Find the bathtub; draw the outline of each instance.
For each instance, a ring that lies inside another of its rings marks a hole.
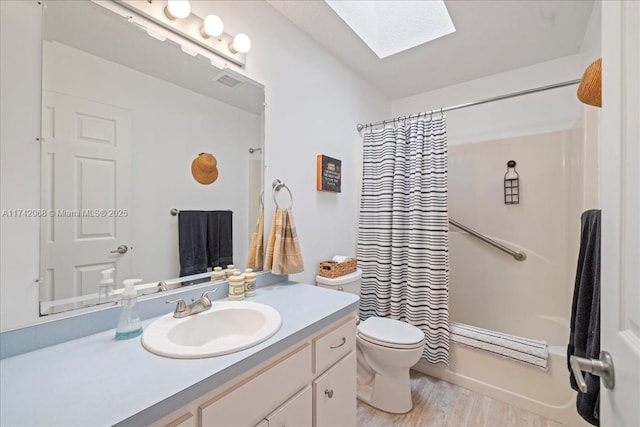
[[[541,415],[550,419],[572,426],[590,426],[580,418],[575,409],[576,392],[570,388],[566,359],[566,342],[569,332],[568,328],[561,319],[541,318],[542,329],[554,340],[549,340],[549,357],[547,371],[539,368],[456,343],[451,343],[450,351],[449,366],[431,364],[422,360],[412,368],[418,371]]]

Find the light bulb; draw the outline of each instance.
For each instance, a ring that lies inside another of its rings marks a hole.
[[[188,0],[168,0],[167,5],[165,8],[165,13],[169,19],[183,19],[189,16],[191,9],[190,4]]]
[[[232,53],[246,53],[250,50],[251,46],[251,40],[247,35],[243,33],[238,33],[234,38],[232,43],[230,43],[229,48]]]
[[[201,33],[205,38],[212,37],[217,37],[221,35],[224,30],[224,26],[222,20],[218,16],[214,15],[209,15],[205,17],[203,25],[201,28]]]

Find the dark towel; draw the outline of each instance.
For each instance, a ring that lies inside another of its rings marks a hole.
[[[574,289],[571,319],[571,330],[567,354],[567,365],[572,354],[579,357],[599,359],[600,349],[600,210],[588,210],[583,213],[581,219],[581,240]],[[571,387],[578,392],[576,405],[578,413],[587,421],[594,425],[599,426],[599,396],[600,386],[599,377],[588,373],[584,373],[588,391],[584,393],[579,391],[569,365]]]
[[[178,216],[180,277],[207,272],[209,267],[225,266],[233,263],[232,215],[232,211],[180,211]],[[185,282],[183,284],[193,284],[208,281],[206,278],[201,280]]]
[[[208,264],[207,249],[207,242],[208,238],[207,234],[208,212],[204,211],[180,211],[178,215],[179,243],[180,277],[206,272]]]
[[[210,211],[208,214],[208,229],[207,233],[208,239],[207,245],[208,249],[208,266],[213,267],[220,266],[224,268],[228,265],[233,263],[233,249],[232,226],[232,211]]]

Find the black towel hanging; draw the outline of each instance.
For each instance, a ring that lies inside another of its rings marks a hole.
[[[585,420],[594,425],[599,426],[599,401],[600,381],[598,377],[590,373],[585,373],[585,381],[587,385],[587,392],[583,393],[579,391],[568,362],[571,355],[579,357],[598,359],[600,355],[600,238],[601,231],[600,220],[601,214],[600,210],[588,210],[583,213],[581,219],[581,238],[574,289],[571,318],[571,330],[567,353],[567,364],[569,372],[571,387],[578,392],[576,403],[577,411]]]

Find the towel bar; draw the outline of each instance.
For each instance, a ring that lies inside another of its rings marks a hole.
[[[177,216],[180,212],[180,210],[176,208],[172,208],[170,211],[170,214],[173,216]],[[227,211],[231,211],[232,212],[230,209],[227,209]]]

